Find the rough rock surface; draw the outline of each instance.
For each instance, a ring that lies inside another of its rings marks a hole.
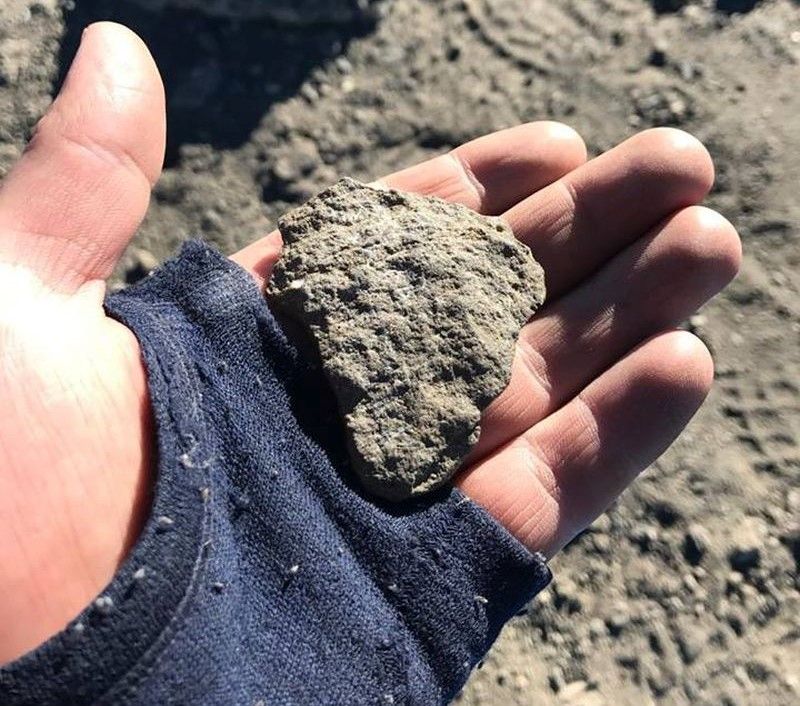
[[[371,22],[377,19],[386,0],[133,0],[148,10],[158,11],[168,7],[196,10],[214,16],[242,19],[271,19],[279,23],[297,26],[310,26],[324,24],[347,24],[355,22]]]
[[[353,467],[367,488],[383,498],[399,500],[434,489],[449,479],[477,440],[481,410],[508,384],[518,330],[545,299],[543,269],[500,219],[483,217],[468,208],[440,200],[369,187],[351,179],[343,179],[282,219],[279,224],[285,243],[284,253],[274,272],[268,295],[274,307],[302,323],[315,337],[324,367],[345,420]]]

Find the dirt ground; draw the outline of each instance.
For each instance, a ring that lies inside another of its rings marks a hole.
[[[270,18],[241,20],[182,9],[147,10],[129,0],[4,0],[0,9],[0,170],[7,170],[54,93],[85,23],[96,18],[118,19],[137,30],[150,44],[165,77],[169,100],[168,168],[157,186],[149,214],[118,273],[118,282],[134,281],[191,235],[200,235],[229,252],[268,231],[278,215],[344,174],[367,180],[498,128],[537,118],[560,118],[580,131],[595,154],[647,125],[673,125],[689,130],[707,143],[718,165],[718,180],[710,202],[736,224],[746,245],[743,273],[729,289],[687,323],[717,354],[717,384],[707,404],[675,446],[616,504],[554,562],[556,579],[527,615],[514,620],[459,699],[459,704],[621,706],[660,704],[787,706],[800,704],[800,275],[800,3],[786,0],[388,0],[377,23],[282,23]]]

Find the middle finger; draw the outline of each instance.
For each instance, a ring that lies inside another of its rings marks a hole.
[[[679,212],[647,237],[630,246],[583,284],[544,308],[522,331],[518,340],[510,384],[484,411],[481,423],[481,435],[473,457],[479,457],[552,413],[596,377],[644,340],[658,332],[675,326],[723,288],[737,273],[741,256],[741,247],[734,227],[716,212],[700,207],[691,207]]]
[[[528,245],[545,270],[548,300],[552,300],[597,270],[615,254],[646,233],[665,218],[681,208],[699,203],[710,190],[714,178],[713,167],[709,154],[700,142],[688,134],[674,129],[661,128],[642,132],[573,171],[509,209],[504,215],[517,237]]]

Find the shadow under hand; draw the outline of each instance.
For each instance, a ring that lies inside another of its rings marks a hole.
[[[164,80],[167,98],[167,137],[166,166],[173,166],[179,159],[181,145],[194,143],[209,144],[216,148],[231,149],[243,145],[271,105],[294,94],[313,69],[341,53],[351,38],[367,34],[375,23],[365,20],[345,24],[286,27],[271,19],[242,20],[210,16],[200,11],[166,8],[159,11],[146,10],[127,0],[80,0],[72,10],[65,10],[66,29],[59,53],[59,87],[68,69],[86,25],[99,20],[110,20],[126,25],[142,37],[153,55]]]

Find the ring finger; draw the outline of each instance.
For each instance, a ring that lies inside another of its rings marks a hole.
[[[510,439],[553,412],[622,356],[655,333],[678,324],[719,291],[732,279],[738,269],[742,249],[736,232],[726,219],[708,208],[692,207],[680,211],[649,235],[630,246],[584,283],[544,308],[522,331],[518,341],[510,384],[483,413],[481,438],[472,458],[477,458]]]

